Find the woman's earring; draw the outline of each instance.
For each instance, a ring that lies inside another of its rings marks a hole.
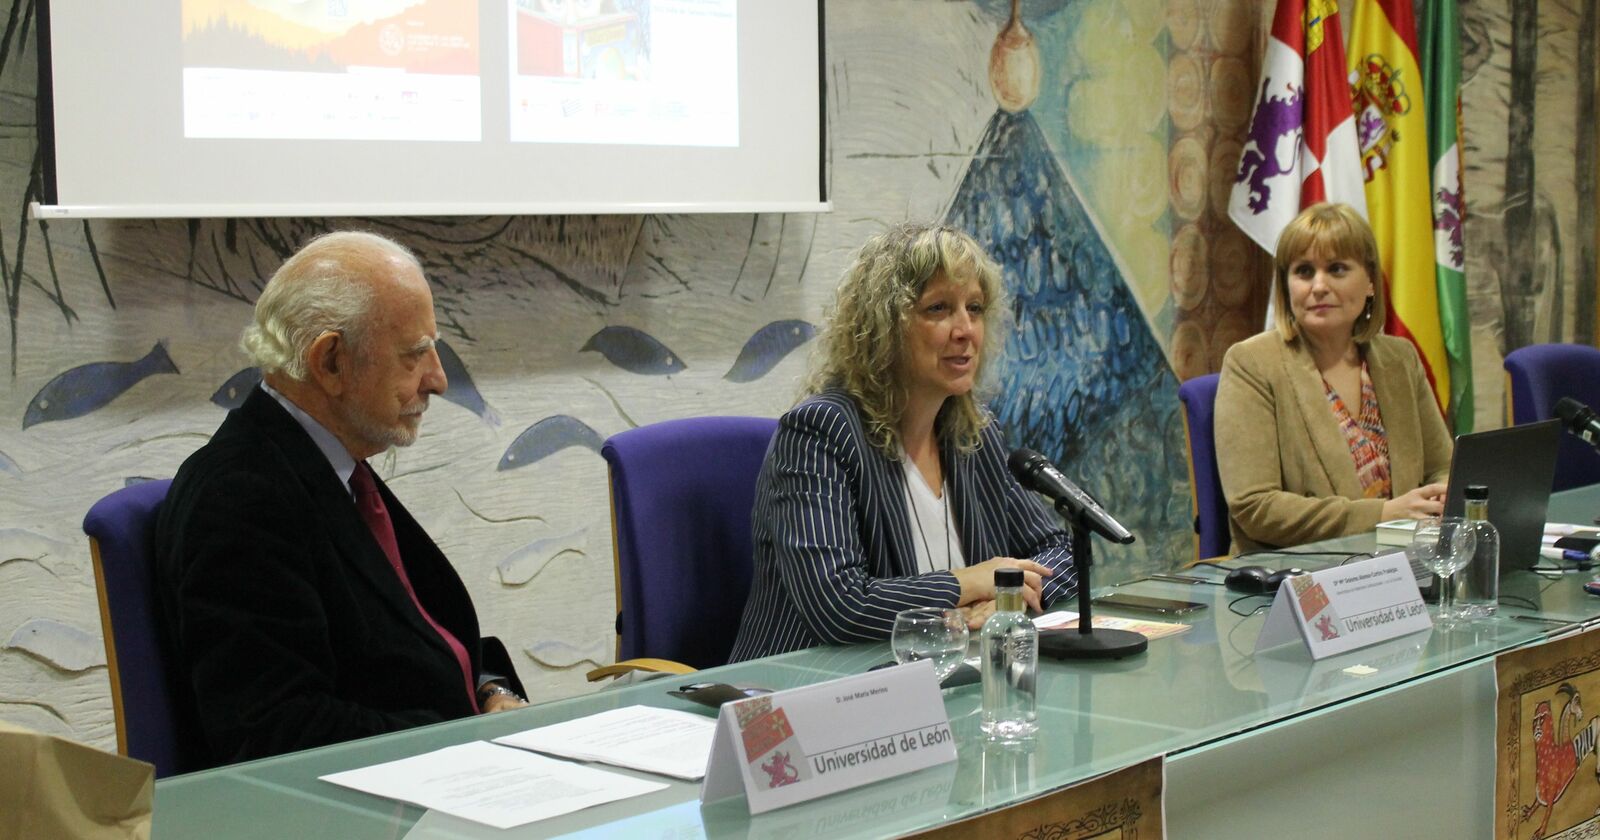
[[[1373,315],[1374,305],[1374,297],[1370,294],[1366,299],[1363,311],[1360,316],[1361,321],[1367,321],[1371,319]]]

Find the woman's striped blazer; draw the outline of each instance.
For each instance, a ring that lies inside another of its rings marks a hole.
[[[731,661],[737,661],[821,645],[887,640],[897,612],[912,607],[955,607],[961,590],[956,578],[947,571],[918,574],[902,466],[868,442],[857,403],[841,391],[826,391],[806,399],[782,417],[759,476],[753,514],[754,574]],[[967,455],[944,443],[941,452],[963,556],[970,565],[999,556],[1032,559],[1054,569],[1042,590],[1045,604],[1077,591],[1068,534],[1038,497],[1022,488],[1006,467],[1008,452],[999,429],[991,422],[983,431],[979,447]]]

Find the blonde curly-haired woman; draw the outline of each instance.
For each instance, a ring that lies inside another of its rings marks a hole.
[[[994,611],[993,570],[1012,566],[1025,571],[1025,601],[1036,610],[1076,591],[1068,536],[1041,500],[1023,489],[1006,469],[1008,450],[991,416],[975,395],[995,361],[1007,318],[1000,269],[969,235],[950,228],[907,223],[869,239],[842,280],[800,402],[783,417],[760,474],[753,517],[755,572],[732,659],[736,661],[820,645],[886,640],[898,611],[915,607],[962,607],[974,629]]]

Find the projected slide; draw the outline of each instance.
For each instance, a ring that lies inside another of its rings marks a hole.
[[[479,0],[182,0],[183,107],[184,133],[187,138],[477,141],[481,136],[478,24]]]
[[[737,19],[736,0],[512,0],[510,11],[510,136],[517,142],[706,146],[735,147],[739,145]]]

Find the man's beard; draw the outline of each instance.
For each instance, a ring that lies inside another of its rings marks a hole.
[[[356,408],[346,413],[346,421],[364,441],[387,449],[391,447],[408,447],[417,441],[420,429],[420,415],[427,406],[427,398],[423,397],[420,403],[421,409],[414,413],[419,419],[415,428],[400,424],[390,426],[378,421]],[[408,416],[416,406],[409,406],[401,415]]]

